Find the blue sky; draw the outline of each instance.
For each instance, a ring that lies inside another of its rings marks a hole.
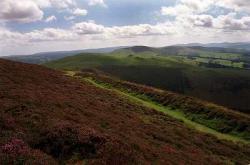
[[[42,29],[47,27],[60,28],[68,28],[75,22],[77,22],[93,20],[97,23],[106,26],[120,26],[142,24],[154,24],[158,22],[162,18],[164,17],[160,17],[159,10],[162,6],[168,6],[174,4],[172,0],[136,0],[138,1],[132,0],[108,0],[104,3],[108,6],[104,7],[100,5],[88,6],[88,0],[77,0],[78,8],[84,9],[88,11],[88,14],[84,16],[80,16],[76,17],[73,21],[68,21],[63,18],[66,16],[72,16],[67,10],[57,11],[53,8],[47,8],[43,10],[45,18],[55,14],[57,20],[49,24],[41,21],[37,22],[33,22],[22,24],[14,22],[9,22],[8,27],[12,29],[23,32],[27,32],[34,29]]]
[[[249,41],[250,35],[250,1],[246,0],[18,0],[1,0],[0,3],[1,8],[0,13],[0,55],[21,54],[27,54],[46,51],[67,50],[104,47],[113,46],[134,45],[163,46],[182,43],[197,42],[205,43],[210,42],[228,42]]]

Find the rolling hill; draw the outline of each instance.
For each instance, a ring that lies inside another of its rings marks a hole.
[[[233,43],[226,42],[222,43],[214,43],[202,44],[198,43],[182,44],[178,46],[195,46],[210,47],[228,48],[238,49],[242,49],[250,51],[250,43],[248,42],[243,42]]]
[[[143,99],[125,91],[112,88],[92,80],[87,77],[70,72],[66,75],[62,72],[35,65],[13,62],[6,60],[0,60],[0,135],[0,164],[123,164],[217,164],[249,164],[250,147],[247,140],[238,140],[240,133],[249,128],[248,119],[244,128],[237,129],[239,134],[236,139],[230,134],[223,134],[185,118],[179,118],[179,113],[169,114],[170,109],[161,107],[154,103]],[[230,114],[236,123],[248,117],[243,114],[225,110],[224,114]],[[150,88],[134,84],[136,89],[146,90]],[[128,90],[133,89],[127,86]],[[179,109],[184,108],[178,105]],[[188,103],[184,101],[183,105]],[[215,135],[219,135],[216,139]]]
[[[220,48],[188,47],[175,47],[153,48],[142,46],[136,46],[117,50],[111,53],[101,54],[95,54],[85,53],[44,64],[46,66],[57,69],[66,70],[80,70],[86,68],[94,68],[121,79],[147,85],[162,89],[168,90],[203,99],[212,102],[246,113],[250,113],[250,105],[249,101],[250,93],[250,70],[248,69],[249,61],[249,57],[246,51],[242,52],[236,52],[239,50],[235,50]]]
[[[85,52],[94,53],[108,53],[113,51],[117,49],[123,48],[125,47],[110,47],[106,48],[90,49],[81,50],[67,51],[46,52],[38,53],[30,55],[24,55],[6,56],[2,57],[2,58],[14,61],[22,62],[27,63],[36,64],[40,64],[55,60],[57,60],[66,57],[81,53],[87,53]]]
[[[113,47],[94,49],[77,50],[71,51],[44,52],[30,55],[22,55],[4,56],[3,58],[11,60],[16,61],[35,64],[40,64],[45,63],[63,58],[69,56],[75,55],[81,53],[110,53],[114,51],[118,50],[118,52],[124,51],[128,53],[129,51],[133,53],[148,52],[156,54],[167,55],[178,55],[185,56],[187,55],[196,57],[205,53],[206,54],[210,52],[211,57],[215,57],[213,53],[223,53],[225,54],[216,59],[228,60],[227,55],[234,54],[238,54],[237,57],[239,57],[239,53],[241,55],[245,55],[242,58],[232,59],[237,61],[242,60],[246,62],[246,66],[250,69],[250,58],[250,54],[249,43],[214,43],[206,44],[194,43],[189,44],[184,44],[159,48],[155,48],[143,46],[139,46],[129,47],[127,46]],[[217,62],[219,61],[214,61]]]

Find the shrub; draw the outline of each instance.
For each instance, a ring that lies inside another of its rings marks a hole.
[[[45,154],[37,150],[34,150],[29,147],[23,140],[15,138],[12,138],[5,144],[1,146],[0,147],[0,164],[11,164],[15,165],[24,164],[35,164],[39,165],[41,164],[45,165],[49,164],[51,165],[56,164],[54,160],[52,158]]]
[[[81,159],[92,158],[98,157],[97,153],[101,146],[106,142],[106,138],[95,131],[91,129],[78,126],[78,125],[66,122],[59,122],[52,127],[48,128],[47,129],[42,131],[40,135],[40,138],[34,146],[39,149],[52,156],[58,159],[62,159],[65,160],[69,159],[75,154],[79,154]]]

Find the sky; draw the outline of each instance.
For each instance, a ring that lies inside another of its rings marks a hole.
[[[152,46],[157,47],[177,44],[192,43],[231,42],[250,42],[250,0],[0,0],[0,56],[11,55],[20,55],[51,51],[73,50],[95,48],[119,46],[140,45]]]

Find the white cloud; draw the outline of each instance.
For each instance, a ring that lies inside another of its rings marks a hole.
[[[1,43],[3,43],[7,41],[16,42],[21,40],[25,40],[25,36],[21,33],[17,32],[13,32],[5,28],[1,27],[0,28],[0,38],[4,39],[5,40],[0,40]]]
[[[213,27],[213,25],[214,17],[210,15],[203,14],[201,15],[190,15],[183,17],[180,19],[179,20],[183,19],[182,22],[185,23],[185,21],[187,26],[188,24],[192,26],[206,27],[208,28]]]
[[[0,13],[0,21],[8,22],[12,21],[25,23],[32,22],[40,20],[42,20],[44,14],[42,10],[44,8],[52,7],[58,9],[72,9],[76,7],[76,1],[74,0],[1,0],[0,3],[1,8]],[[74,14],[78,15],[82,15],[87,14],[87,11],[83,9],[75,9]],[[47,18],[46,22],[50,21],[55,20],[55,17],[50,17],[52,18]]]
[[[183,15],[192,14],[196,13],[196,14],[205,12],[209,10],[211,6],[214,2],[214,0],[181,0],[174,6],[163,6],[161,9],[161,14],[164,15],[176,16]]]
[[[51,7],[51,3],[50,0],[32,0],[41,8]]]
[[[73,10],[72,13],[73,14],[77,16],[83,16],[87,15],[88,11],[84,9],[77,8]]]
[[[77,39],[77,35],[74,33],[68,30],[59,29],[51,28],[46,28],[42,30],[35,30],[31,32],[24,34],[27,38],[28,36],[28,40],[33,42],[36,41],[64,41],[73,40]]]
[[[59,9],[66,9],[71,8],[76,6],[77,4],[75,0],[31,0],[33,1],[41,8],[46,8],[53,7]]]
[[[220,16],[215,19],[214,20],[215,28],[218,28],[228,30],[250,30],[250,16],[246,16],[239,19],[236,19],[235,17],[235,13],[231,13],[227,15],[224,15]]]
[[[232,10],[236,12],[243,12],[250,13],[250,1],[248,0],[178,0],[175,6],[163,6],[161,10],[161,13],[164,15],[172,15],[174,16],[187,14],[194,13],[192,14],[197,13],[195,14],[201,13],[206,14],[204,13],[215,7],[223,7],[223,8]]]
[[[20,1],[12,0],[1,0],[0,3],[1,8],[0,13],[0,20],[4,21],[8,21],[25,22],[32,22],[40,20],[43,18],[43,12],[38,6],[38,5],[31,0],[24,0]]]
[[[68,8],[76,6],[76,4],[75,0],[50,0],[51,5],[57,8]]]
[[[64,19],[67,21],[71,21],[75,19],[76,19],[77,16],[86,16],[88,13],[88,11],[84,9],[76,8],[68,11],[71,12],[69,13],[73,15],[68,16],[64,16]]]
[[[119,26],[109,27],[105,28],[105,32],[108,34],[112,34],[113,36],[124,37],[132,37],[141,36],[160,35],[170,35],[176,33],[176,32],[172,25],[170,24],[158,24],[154,25],[146,24],[138,24],[140,25],[124,26]]]
[[[103,25],[98,25],[92,22],[83,22],[75,24],[72,28],[73,30],[74,31],[79,34],[99,34],[104,32],[105,28]]]
[[[181,0],[181,3],[189,8],[194,12],[197,13],[201,13],[207,11],[211,8],[211,4],[212,5],[217,1],[215,0]],[[219,1],[221,0],[216,0]]]
[[[177,25],[185,27],[192,28],[196,26],[198,27],[202,27],[218,29],[230,31],[229,30],[235,31],[236,30],[250,30],[249,16],[239,16],[241,12],[241,14],[250,12],[250,1],[242,0],[181,0],[177,2],[175,6],[163,6],[161,9],[161,15],[172,16],[176,17],[172,22]],[[228,13],[224,15],[220,15],[214,16],[210,15],[211,10],[216,10],[216,7],[221,7],[225,9],[231,9],[228,11],[234,11],[234,13]]]
[[[160,35],[168,35],[176,33],[175,29],[172,24],[166,23],[158,24],[154,25],[146,24],[133,25],[129,26],[120,26],[106,27],[102,25],[99,25],[93,22],[82,22],[76,24],[72,27],[73,31],[79,34],[80,35],[102,34],[104,36],[102,37],[120,38],[118,37],[125,38],[132,38],[138,36]]]
[[[46,22],[49,23],[47,22],[52,22],[57,20],[56,16],[53,15],[48,17],[45,19],[45,23]]]
[[[0,27],[0,38],[4,38],[4,40],[0,40],[0,55],[31,53],[43,51],[67,50],[100,47],[126,45],[140,45],[159,46],[163,46],[181,43],[196,42],[217,42],[232,41],[230,42],[239,41],[249,41],[250,35],[250,31],[244,31],[238,30],[231,32],[225,31],[218,28],[204,28],[203,19],[207,21],[207,16],[205,16],[192,18],[195,20],[199,20],[198,22],[189,23],[189,25],[193,25],[190,28],[183,27],[181,22],[154,24],[156,25],[142,24],[130,26],[120,26],[106,27],[102,25],[99,25],[93,22],[83,22],[75,24],[69,29],[46,28],[41,30],[34,30],[30,32],[23,33],[11,31]],[[220,18],[213,18],[213,26],[220,27],[224,26],[224,24],[218,25],[215,20]],[[248,24],[249,18],[245,17],[240,21],[245,22],[243,27]]]
[[[89,4],[90,6],[94,6],[98,5],[103,7],[107,7],[107,6],[104,1],[105,0],[89,0]]]
[[[235,11],[243,11],[249,13],[250,13],[250,1],[248,0],[218,0],[216,3],[216,5],[231,9],[233,9]]]
[[[186,6],[184,5],[179,5],[172,7],[173,6],[169,7],[162,7],[161,10],[161,14],[164,15],[175,16],[188,14],[192,12],[192,10]]]
[[[74,24],[70,30],[61,29],[57,28],[47,28],[40,30],[34,30],[30,32],[24,33],[10,31],[4,28],[0,28],[0,37],[6,39],[1,42],[11,41],[13,40],[23,42],[30,43],[50,41],[67,41],[78,40],[81,38],[85,38],[85,36],[97,36],[100,38],[104,38],[108,37],[109,39],[114,38],[112,39],[125,38],[134,38],[138,36],[143,36],[166,35],[170,35],[175,34],[175,30],[173,26],[169,24],[158,24],[154,25],[144,24],[129,26],[120,26],[106,27],[102,25],[95,24],[94,22],[82,22],[80,23]]]
[[[30,32],[24,33],[17,32],[11,31],[5,28],[0,28],[0,38],[4,38],[4,40],[0,40],[0,43],[7,43],[12,44],[16,43],[21,44],[33,44],[37,42],[54,41],[67,41],[78,40],[79,38],[77,34],[72,31],[68,30],[61,29],[55,28],[47,28],[40,30],[34,30]]]

